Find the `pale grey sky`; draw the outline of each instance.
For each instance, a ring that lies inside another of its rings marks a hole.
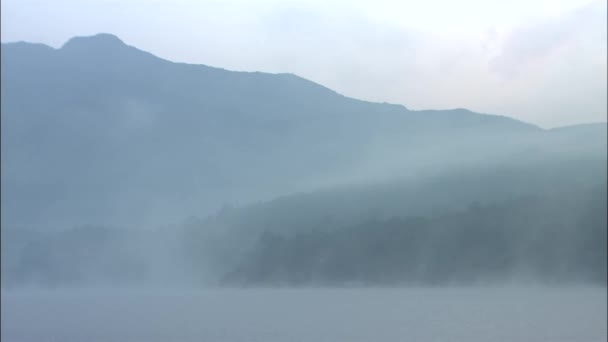
[[[3,42],[20,41],[41,42],[58,48],[71,37],[107,32],[115,34],[128,44],[173,61],[205,64],[235,70],[294,73],[329,87],[345,95],[367,100],[400,103],[412,109],[438,109],[462,107],[481,112],[506,115],[547,127],[589,122],[605,122],[607,113],[607,1],[571,0],[460,0],[391,1],[387,0],[280,1],[276,0],[133,0],[129,1],[71,0],[2,0],[1,5],[1,38]]]

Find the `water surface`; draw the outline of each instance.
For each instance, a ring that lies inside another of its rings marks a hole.
[[[369,289],[221,289],[198,291],[102,291],[2,292],[2,341],[10,342],[55,341],[59,342],[196,341],[216,342],[291,341],[303,342],[356,341],[382,342],[387,341],[477,341],[481,342],[514,341],[607,341],[606,288],[532,288],[510,287],[504,288]]]

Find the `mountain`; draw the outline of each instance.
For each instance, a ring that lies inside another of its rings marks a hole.
[[[32,43],[1,44],[2,262],[3,286],[39,285],[43,286],[208,284],[253,285],[444,284],[452,282],[503,281],[517,275],[550,281],[576,281],[605,283],[606,187],[607,124],[603,123],[544,129],[506,117],[476,113],[463,109],[412,111],[401,105],[367,102],[347,97],[295,75],[229,71],[213,67],[170,62],[128,45],[110,34],[73,38],[59,49]]]
[[[596,148],[596,141],[605,135],[605,125],[592,134],[576,132],[561,134],[505,117],[474,113],[465,109],[412,111],[400,105],[367,102],[349,98],[295,75],[229,71],[213,67],[170,62],[126,44],[108,33],[89,37],[75,37],[57,50],[41,44],[21,43],[2,44],[2,226],[38,229],[58,229],[87,224],[119,226],[155,226],[175,222],[190,216],[204,216],[225,205],[240,205],[283,195],[333,186],[411,177],[447,168],[465,168],[476,164],[499,163],[506,159],[563,158],[562,147],[569,146],[568,155],[586,155],[594,159],[606,145]]]

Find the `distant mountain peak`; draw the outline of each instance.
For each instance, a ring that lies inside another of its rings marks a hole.
[[[12,49],[25,50],[31,53],[42,52],[47,52],[55,50],[47,45],[40,43],[33,43],[21,41],[16,42],[1,43],[2,48],[6,47]]]
[[[107,33],[101,33],[91,36],[81,36],[72,38],[63,45],[61,49],[67,50],[84,48],[85,49],[114,49],[118,47],[125,47],[127,46],[121,39],[114,35]]]

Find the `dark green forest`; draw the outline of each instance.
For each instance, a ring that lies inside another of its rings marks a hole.
[[[606,285],[606,230],[606,187],[575,193],[566,193],[564,197],[530,196],[494,205],[471,204],[467,210],[434,217],[395,218],[386,220],[373,220],[355,226],[332,230],[319,230],[288,235],[271,232],[263,232],[252,252],[243,259],[242,263],[223,278],[224,284],[235,285],[397,285],[433,285],[470,284],[479,282],[502,283],[511,281],[572,282],[591,282]]]

